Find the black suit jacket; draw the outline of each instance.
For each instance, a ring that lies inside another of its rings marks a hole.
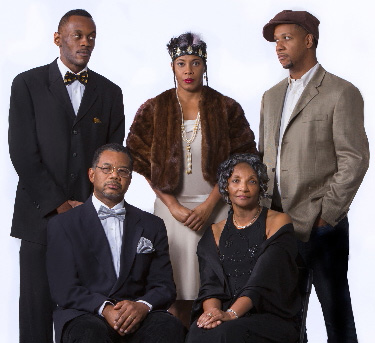
[[[164,223],[160,218],[125,203],[126,213],[124,224],[119,278],[116,277],[109,245],[104,231],[90,197],[84,204],[73,209],[50,220],[48,226],[47,269],[52,298],[58,305],[54,313],[54,320],[56,336],[56,342],[60,342],[61,334],[65,323],[78,316],[88,313],[96,314],[103,302],[107,300],[121,301],[125,299],[134,300],[145,300],[153,306],[153,310],[162,309],[167,309],[175,299],[176,293],[169,256],[167,235]],[[151,241],[155,250],[150,253],[137,253],[137,246],[141,236]]]
[[[89,79],[76,117],[65,85],[55,59],[51,64],[33,69],[20,74],[14,79],[11,92],[9,122],[9,141],[10,157],[19,177],[19,182],[16,195],[11,236],[42,244],[46,243],[46,228],[48,218],[56,213],[55,209],[68,199],[85,201],[91,193],[91,185],[87,177],[87,171],[90,166],[94,151],[102,145],[111,142],[123,143],[125,127],[122,92],[120,88],[104,77],[88,69]]]

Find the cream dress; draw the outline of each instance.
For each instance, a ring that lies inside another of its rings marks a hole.
[[[164,220],[166,227],[168,236],[170,255],[177,292],[177,300],[193,300],[197,297],[200,284],[198,260],[196,253],[197,245],[207,226],[227,218],[229,207],[220,199],[204,228],[196,233],[173,218],[168,209],[159,198],[156,198],[154,208],[154,214],[158,216]],[[201,165],[201,131],[199,128],[196,138],[191,144],[192,162],[192,174],[186,174],[186,143],[183,141],[183,150],[184,168],[182,177],[183,179],[181,191],[175,196],[181,204],[189,209],[193,209],[206,200],[213,188],[203,177]],[[187,134],[187,137],[191,137],[195,120],[185,120],[184,123]]]

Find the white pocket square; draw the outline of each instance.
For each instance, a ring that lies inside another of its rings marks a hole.
[[[151,241],[148,239],[144,237],[141,237],[138,243],[137,248],[137,254],[144,253],[146,254],[154,252],[155,250]]]

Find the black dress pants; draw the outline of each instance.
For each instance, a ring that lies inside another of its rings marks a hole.
[[[289,321],[268,313],[262,314],[255,314],[248,317],[242,317],[235,320],[224,322],[213,329],[204,329],[197,326],[197,321],[193,322],[190,328],[186,342],[187,343],[273,343],[296,343],[298,338],[298,333],[293,322]]]
[[[88,314],[77,317],[66,324],[62,336],[62,343],[151,343],[183,343],[185,338],[185,329],[181,322],[175,317],[165,311],[154,311],[149,313],[140,326],[134,333],[123,336],[120,336],[107,322],[104,318],[98,315]]]
[[[308,268],[313,269],[313,283],[322,308],[328,337],[328,343],[358,343],[355,324],[351,303],[351,300],[347,276],[348,267],[349,245],[349,224],[346,217],[333,227],[329,224],[319,227],[314,227],[311,234],[309,242],[298,242],[299,251],[305,262]]]
[[[20,287],[19,310],[19,343],[53,343],[53,323],[52,314],[54,305],[51,299],[46,269],[46,246],[22,240],[20,251]]]

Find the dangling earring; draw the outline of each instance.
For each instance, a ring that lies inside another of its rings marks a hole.
[[[207,71],[206,69],[204,76],[205,81],[206,79],[206,84],[208,87],[208,78]]]

